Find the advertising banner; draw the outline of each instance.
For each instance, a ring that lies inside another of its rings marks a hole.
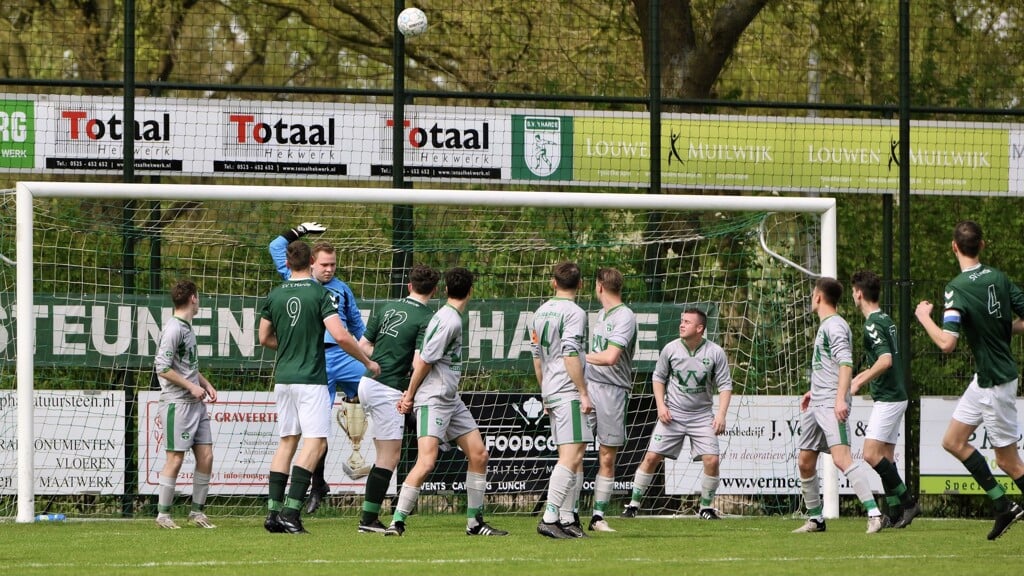
[[[458,113],[449,108],[407,107],[402,133],[404,146],[404,175],[410,179],[452,181],[480,181],[485,182],[509,180],[509,117],[497,110],[476,110],[464,109]],[[371,161],[369,176],[391,178],[392,166],[394,120],[388,115],[380,114],[374,144],[376,151]]]
[[[726,431],[719,439],[721,454],[719,494],[800,494],[800,480],[797,468],[797,444],[800,428],[799,396],[734,396],[731,401]],[[695,494],[700,492],[703,468],[700,462],[690,462],[687,445],[677,461],[666,460],[665,475],[666,494]],[[856,462],[862,458],[864,436],[873,404],[870,399],[855,398],[849,422],[853,458]],[[896,465],[905,479],[904,439],[901,435],[895,450]],[[855,494],[844,475],[839,472],[839,494]],[[870,476],[872,489],[877,493],[884,493],[880,479],[872,472]],[[819,460],[819,478],[823,476]]]
[[[947,397],[921,397],[920,448],[920,491],[926,494],[973,494],[982,495],[986,493],[974,480],[961,462],[942,448],[941,442],[959,398]],[[1017,495],[1021,493],[1016,484],[997,467],[994,449],[989,438],[987,429],[984,425],[979,426],[968,441],[984,456],[999,483],[1008,494]],[[1017,398],[1017,414],[1024,414],[1024,399]],[[1018,439],[1018,450],[1022,442]]]
[[[511,393],[465,393],[462,397],[478,424],[489,455],[487,493],[545,493],[551,473],[558,459],[557,447],[550,437],[550,423],[539,394]],[[654,405],[652,396],[631,397],[627,411],[631,416],[627,425],[627,443],[619,453],[616,464],[615,491],[626,492],[632,489],[632,477],[646,449]],[[422,489],[427,492],[463,492],[466,475],[466,459],[459,450],[451,447],[441,453],[434,471]],[[598,465],[598,446],[592,442],[586,446],[583,463],[585,481],[583,493],[591,493]]]
[[[36,495],[61,495],[84,494],[115,495],[124,493],[125,458],[124,393],[120,391],[41,391],[35,391],[34,408],[34,490]],[[17,493],[18,442],[17,437],[17,392],[13,390],[0,391],[0,494],[9,495]]]
[[[669,115],[663,121],[661,169],[665,185],[711,189],[830,192],[835,191],[892,192],[898,190],[899,160],[898,123],[886,121],[852,121]],[[922,123],[914,126],[914,138],[910,153],[913,192],[972,194],[1006,193],[1009,170],[1008,137],[1006,128],[956,127]],[[649,118],[635,114],[618,117],[578,117],[573,121],[576,128],[576,180],[616,185],[648,181],[651,160]]]
[[[0,99],[0,171],[33,169],[35,165],[35,106],[33,100],[21,99]]]
[[[1010,155],[1009,162],[1010,167],[1009,182],[1009,189],[1008,191],[1010,196],[1019,196],[1024,194],[1024,129],[1016,126],[1010,130],[1009,139],[1009,151]]]
[[[174,312],[165,295],[90,294],[88,299],[37,294],[34,301],[36,330],[36,365],[124,367],[143,369],[151,368],[161,329]],[[465,317],[464,360],[489,370],[507,369],[533,373],[529,328],[533,312],[540,302],[521,299],[471,300]],[[258,345],[258,314],[263,298],[204,294],[203,304],[192,323],[202,367],[256,368],[274,360],[274,354]],[[689,304],[638,303],[632,306],[638,323],[635,365],[640,372],[651,372],[661,346],[678,336],[679,315]],[[0,361],[13,363],[15,359],[13,294],[0,294],[0,351],[4,351]],[[713,305],[701,304],[709,314],[709,337],[713,337],[717,329],[716,310]],[[380,301],[360,301],[363,314],[368,316]],[[589,314],[591,324],[596,321],[597,310]]]
[[[571,182],[573,178],[573,132],[573,116],[524,115],[512,114],[512,139],[511,176],[513,180],[535,180]]]
[[[47,172],[68,173],[120,173],[124,167],[125,145],[133,146],[136,170],[143,173],[178,174],[204,172],[204,157],[211,150],[200,135],[211,125],[210,106],[190,108],[154,99],[138,99],[134,121],[135,142],[126,142],[126,129],[121,99],[109,97],[72,98],[62,97],[37,103],[37,167]]]
[[[355,122],[360,118],[360,114],[342,114],[334,108],[304,109],[303,105],[287,105],[268,103],[227,102],[220,105],[217,116],[219,137],[212,166],[213,172],[223,175],[240,175],[327,176],[342,177],[347,176],[355,143],[348,137],[357,130]]]
[[[649,117],[642,113],[425,106],[409,105],[401,130],[406,178],[411,181],[518,184],[536,182],[574,186],[647,187],[651,164],[659,163],[663,185],[670,188],[832,193],[893,193],[898,190],[899,156],[898,122],[890,120],[667,114],[661,118],[660,158],[652,158]],[[136,99],[133,149],[136,171],[143,174],[385,181],[392,179],[394,123],[390,106],[370,104],[145,98]],[[121,98],[96,96],[0,95],[0,172],[119,174],[123,169],[126,128]],[[1024,195],[1024,146],[1019,125],[952,122],[913,122],[909,159],[913,194]]]
[[[721,462],[719,494],[747,495],[764,494],[800,494],[800,482],[796,464],[799,429],[799,396],[736,396],[731,403],[726,432],[720,438]],[[550,425],[539,394],[511,393],[465,393],[462,397],[477,421],[490,457],[488,468],[488,493],[544,492],[557,458],[557,447],[550,440]],[[639,395],[630,399],[628,408],[627,443],[617,457],[615,491],[629,493],[636,470],[646,451],[657,417],[653,396]],[[467,460],[455,446],[442,448],[435,470],[423,486],[424,493],[463,492]],[[686,443],[678,460],[665,459],[664,494],[687,495],[700,493],[703,468],[701,463],[692,461]],[[854,460],[861,459],[864,436],[872,405],[870,400],[857,398],[850,423]],[[597,469],[598,444],[592,443],[586,447],[584,458],[585,493],[591,493]],[[902,438],[896,446],[896,463],[902,474],[906,472]],[[854,494],[843,474],[839,474],[839,494]],[[870,482],[875,493],[883,493],[880,480],[873,474]]]
[[[274,396],[272,392],[228,392],[219,392],[217,402],[207,405],[213,439],[214,464],[210,482],[210,495],[266,495],[268,488],[270,463],[279,441]],[[357,470],[375,460],[375,450],[364,421],[349,423],[345,404],[339,400],[334,406],[325,477],[333,493],[363,493],[365,489],[365,474],[353,479],[344,474],[341,463],[348,462]],[[139,448],[139,494],[157,494],[160,474],[166,460],[165,428],[159,414],[159,391],[146,391],[139,394],[138,444]],[[195,458],[188,452],[178,478],[177,490],[190,493]],[[391,489],[394,494],[394,480]]]
[[[37,391],[35,411],[35,470],[37,494],[121,494],[124,490],[124,393],[113,391]],[[799,433],[798,396],[736,396],[730,408],[726,432],[719,438],[722,453],[719,494],[799,494],[799,479],[796,467],[796,440]],[[557,448],[550,440],[550,426],[538,393],[463,393],[463,398],[476,419],[489,454],[488,493],[543,492],[557,458]],[[206,404],[215,443],[211,495],[265,495],[270,462],[278,443],[273,392],[261,391],[224,391],[216,403]],[[376,456],[372,444],[372,423],[350,412],[350,407],[339,400],[334,407],[326,476],[333,493],[363,493],[366,471]],[[922,492],[930,493],[982,494],[959,462],[945,454],[937,442],[956,401],[943,398],[922,399]],[[159,416],[159,391],[139,392],[138,450],[139,493],[156,494],[166,448],[163,424]],[[646,450],[657,417],[652,396],[639,395],[629,399],[627,441],[617,460],[615,490],[621,494],[632,489],[632,478]],[[16,391],[0,392],[0,465],[0,495],[17,493]],[[455,446],[443,446],[436,469],[422,489],[428,493],[463,492],[467,460]],[[688,445],[677,460],[665,460],[664,494],[683,495],[699,493],[703,466],[690,460]],[[850,424],[854,459],[861,459],[863,439],[872,402],[856,398]],[[592,492],[597,465],[597,446],[591,443],[584,454],[585,492]],[[179,492],[189,493],[195,459],[188,452],[178,480]],[[991,461],[994,457],[981,427],[973,441]],[[896,448],[896,464],[904,474],[904,447],[901,439]],[[854,493],[840,473],[840,494]],[[356,470],[355,479],[343,473],[343,461]],[[997,477],[1011,493],[1016,488],[1008,478]],[[415,450],[407,452],[403,472],[408,470]],[[871,476],[873,490],[881,492],[880,480]],[[405,444],[415,446],[411,433]]]

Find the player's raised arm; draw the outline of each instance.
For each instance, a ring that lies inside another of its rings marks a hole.
[[[288,244],[298,239],[307,234],[320,234],[326,231],[326,227],[316,222],[305,222],[283,232],[271,241],[268,248],[277,270],[281,277],[286,280],[291,277],[291,272],[287,266],[286,261],[286,251]]]

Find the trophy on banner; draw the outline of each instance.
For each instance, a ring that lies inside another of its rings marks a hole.
[[[336,420],[339,425],[346,433],[352,444],[352,452],[347,461],[342,463],[342,468],[345,474],[354,480],[367,477],[373,465],[366,463],[360,452],[363,438],[367,428],[367,423],[365,411],[357,401],[351,402],[346,399],[342,401],[341,409],[336,413]]]

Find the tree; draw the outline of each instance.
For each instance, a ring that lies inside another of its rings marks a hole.
[[[690,98],[709,98],[720,75],[733,53],[742,35],[770,0],[730,0],[719,2],[666,1],[658,2],[659,46],[663,95],[667,97]],[[645,68],[650,70],[651,56],[649,48],[651,0],[633,0],[643,42]]]

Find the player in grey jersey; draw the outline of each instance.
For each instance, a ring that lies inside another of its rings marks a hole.
[[[829,452],[837,468],[843,471],[868,514],[867,533],[875,533],[883,530],[884,524],[871,489],[867,470],[853,459],[850,445],[849,422],[853,365],[852,358],[852,335],[849,325],[836,311],[843,292],[842,284],[834,278],[822,277],[816,281],[811,298],[811,311],[819,316],[820,323],[814,342],[809,391],[803,395],[800,405],[801,412],[798,463],[803,498],[807,509],[808,520],[793,532],[801,533],[826,531],[817,468],[819,453]]]
[[[204,512],[213,462],[212,438],[209,417],[203,401],[216,402],[218,392],[201,373],[199,367],[196,339],[191,323],[200,306],[196,284],[188,280],[178,280],[170,291],[175,311],[162,330],[154,365],[161,389],[159,408],[159,417],[163,423],[166,441],[166,461],[159,478],[157,526],[169,529],[179,528],[170,516],[177,479],[187,450],[192,449],[196,461],[193,479],[192,509],[188,517],[190,522],[201,528],[215,528]]]
[[[558,446],[558,460],[552,471],[549,483],[545,510],[537,529],[539,534],[553,538],[586,538],[574,509],[583,483],[582,464],[586,445],[593,441],[592,429],[585,423],[592,407],[584,376],[584,361],[581,355],[585,353],[586,313],[574,302],[581,280],[580,268],[573,262],[561,262],[554,267],[551,283],[556,295],[540,306],[533,316],[531,335],[535,374],[540,385],[543,401],[549,416],[552,442]]]
[[[1010,347],[1012,334],[1024,331],[1024,292],[999,270],[981,263],[979,259],[984,243],[981,227],[973,221],[960,221],[954,229],[952,249],[962,272],[946,285],[942,327],[931,318],[934,304],[925,300],[918,304],[915,314],[933,342],[947,355],[955,350],[961,332],[965,335],[975,360],[975,375],[957,404],[942,441],[943,448],[963,463],[974,479],[993,501],[996,512],[994,525],[987,538],[996,540],[1015,522],[1024,516],[1024,507],[1006,497],[1004,488],[997,483],[986,459],[969,442],[979,425],[984,424],[987,437],[994,449],[997,466],[1009,476],[1020,489],[1024,490],[1024,466],[1017,447],[1020,436],[1017,413],[1018,368]]]
[[[720,520],[719,514],[712,506],[715,493],[719,485],[720,455],[718,436],[725,431],[727,412],[731,401],[732,383],[727,357],[722,347],[705,338],[707,315],[698,308],[688,308],[681,315],[679,331],[680,337],[664,347],[660,354],[652,378],[658,417],[647,451],[634,476],[632,498],[622,515],[627,518],[636,516],[642,500],[654,477],[655,472],[665,457],[678,458],[685,438],[689,437],[691,458],[702,460],[704,475],[702,482],[698,517],[707,520]],[[717,390],[720,403],[716,413],[713,406],[713,394]]]
[[[586,372],[587,388],[594,410],[595,437],[599,444],[599,469],[595,479],[593,515],[588,526],[591,531],[615,532],[603,518],[614,488],[615,467],[617,452],[626,442],[626,412],[633,383],[633,357],[636,346],[636,316],[622,301],[623,275],[615,268],[600,268],[597,273],[595,293],[602,306],[591,334],[589,351],[586,356],[587,368]]]
[[[483,514],[488,454],[475,419],[457,392],[462,369],[462,317],[472,293],[473,275],[468,269],[456,267],[445,272],[446,304],[433,316],[427,327],[419,356],[413,360],[413,372],[407,389],[398,402],[398,411],[404,415],[415,409],[418,431],[416,464],[407,476],[400,490],[392,522],[384,532],[384,536],[403,536],[406,520],[416,506],[422,484],[435,468],[440,442],[455,442],[468,459],[466,481],[467,519],[466,534],[470,536],[506,536],[507,532],[492,527],[484,521]]]

